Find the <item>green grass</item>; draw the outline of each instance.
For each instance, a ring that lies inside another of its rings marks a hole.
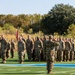
[[[30,67],[24,67],[20,66],[16,67],[12,66],[14,67],[10,66],[0,66],[0,75],[50,75],[48,74],[47,73],[46,67],[32,67],[34,66]],[[53,75],[75,75],[75,68],[60,68],[54,67],[53,70],[54,74],[50,74]],[[16,51],[15,56],[14,58],[9,58],[7,59],[7,63],[5,64],[19,64],[17,52]],[[29,62],[27,61],[27,57],[26,55],[26,59],[24,63],[25,64],[32,64],[43,63],[47,63],[45,62],[32,62],[34,61]],[[74,65],[75,61],[72,62],[63,62],[61,63],[65,63],[68,64],[66,63],[72,64],[73,63]],[[55,63],[59,63],[61,62],[57,62]],[[0,60],[1,62],[1,58]],[[0,62],[0,64],[1,64],[1,63]]]
[[[8,67],[4,66],[6,67],[3,66],[1,67],[0,68],[0,75],[26,75],[24,74],[29,75],[49,75],[45,72],[47,72],[45,67]],[[53,70],[54,74],[51,75],[75,75],[75,69],[73,68],[74,69],[70,68],[71,69],[67,68],[54,68]]]

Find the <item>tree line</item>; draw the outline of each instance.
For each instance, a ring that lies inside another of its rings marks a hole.
[[[64,5],[66,4],[57,4],[53,7],[52,8],[48,13],[43,15],[39,14],[32,14],[34,15],[28,14],[24,14],[14,15],[10,14],[6,15],[2,14],[0,16],[0,27],[3,29],[1,30],[5,29],[3,30],[7,29],[8,30],[12,28],[10,27],[8,29],[8,26],[13,26],[15,28],[23,29],[22,30],[23,32],[28,33],[35,33],[41,31],[45,34],[54,34],[55,32],[61,35],[70,34],[72,34],[72,31],[74,34],[73,29],[74,31],[75,21],[75,8],[72,6],[68,4]]]

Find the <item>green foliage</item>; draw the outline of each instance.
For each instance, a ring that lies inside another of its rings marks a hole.
[[[55,5],[49,12],[47,16],[46,14],[46,17],[42,20],[42,24],[43,32],[45,28],[46,32],[46,33],[50,33],[53,34],[54,32],[58,32],[60,34],[64,34],[64,32],[67,32],[68,26],[73,23],[75,23],[75,8],[71,7],[73,6],[61,4],[59,4]]]
[[[71,24],[68,28],[67,30],[69,38],[70,37],[72,36],[74,39],[75,35],[75,24]]]
[[[0,34],[3,33],[2,27],[0,27]]]
[[[36,33],[35,32],[35,36],[39,36],[40,37],[44,35],[45,34],[41,31],[40,31]]]
[[[41,15],[39,14],[32,14],[34,15],[28,14],[13,15],[12,14],[4,15],[0,15],[0,25],[5,33],[15,33],[15,29],[19,27],[20,29],[19,28],[20,33],[24,32],[27,33],[32,34],[30,33],[35,33],[40,35],[43,33],[39,33],[37,32],[41,31],[46,34],[54,34],[54,36],[56,31],[57,33],[63,35],[61,34],[67,35],[67,30],[69,26],[69,25],[74,24],[75,24],[75,8],[73,6],[61,4],[58,4],[56,5],[50,10],[48,14]]]
[[[33,29],[32,28],[28,30],[28,34],[32,34],[33,33]]]
[[[14,34],[16,32],[16,28],[11,24],[6,24],[8,23],[4,24],[4,27],[2,28],[5,32],[6,34],[10,33],[8,34]]]

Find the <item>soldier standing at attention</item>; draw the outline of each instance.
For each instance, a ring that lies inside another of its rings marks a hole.
[[[66,38],[65,45],[65,51],[66,61],[69,61],[70,60],[70,56],[71,44],[68,38]]]
[[[35,41],[34,42],[34,46],[35,54],[34,52],[35,56],[35,60],[41,61],[39,60],[41,60],[41,56],[42,44],[39,38],[40,37],[36,37]]]
[[[33,44],[28,34],[26,42],[26,49],[28,57],[28,60],[31,61],[32,55]]]
[[[10,39],[7,43],[7,49],[6,54],[6,58],[9,58],[10,54]]]
[[[70,61],[73,61],[74,59],[74,46],[75,48],[74,39],[72,38],[70,38],[71,47],[70,54]]]
[[[1,51],[2,63],[6,63],[6,55],[7,43],[4,37],[4,35],[1,35],[1,41],[0,39],[1,45]]]
[[[63,38],[59,38],[59,42],[58,40],[59,44],[58,53],[58,61],[61,62],[63,61],[63,53],[64,43],[62,39]]]
[[[44,36],[42,41],[43,43],[43,60],[46,61],[46,46],[45,48],[46,40],[46,36]]]
[[[10,47],[11,58],[15,57],[14,56],[14,54],[15,44],[12,38],[11,40],[11,49]]]
[[[53,41],[53,37],[52,36],[48,36],[50,37],[47,37],[46,44],[46,53],[47,65],[47,73],[50,74],[52,73],[52,69],[54,64],[54,61],[55,57],[54,59],[55,55],[55,46],[59,45]]]
[[[18,50],[19,62],[22,64],[24,60],[25,50],[25,44],[23,40],[22,41],[22,37],[19,37],[18,44]]]

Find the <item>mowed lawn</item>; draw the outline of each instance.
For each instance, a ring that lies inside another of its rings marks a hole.
[[[10,66],[11,63],[12,64],[16,64],[14,65],[19,64],[17,52],[15,52],[15,57],[13,58],[8,58],[7,60],[7,64],[6,62],[5,66],[2,66],[3,64],[1,62],[1,57],[0,60],[0,75],[48,75],[50,74],[47,74],[46,66],[41,67],[39,66],[34,67],[36,66]],[[54,75],[75,75],[75,68],[66,68],[62,67],[64,68],[60,67],[54,67],[53,69],[53,73],[55,73],[50,75]],[[23,64],[40,64],[44,63],[43,64],[47,62],[38,62],[30,61],[32,62],[27,61],[27,56],[26,54],[26,58]],[[71,62],[62,62],[64,65],[64,63],[68,64],[72,64],[73,63],[74,65],[75,61]],[[8,63],[10,65],[8,66],[6,66]],[[61,62],[57,62],[55,63],[59,63]]]
[[[48,75],[46,72],[46,68],[44,67],[9,67],[11,66],[8,67],[4,66],[0,66],[0,75]],[[50,74],[53,75],[75,75],[75,68],[54,68],[53,71],[54,74]]]

